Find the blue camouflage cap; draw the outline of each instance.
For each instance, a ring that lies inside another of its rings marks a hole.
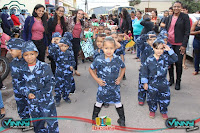
[[[167,34],[168,36],[168,33],[166,29],[163,29],[160,33],[160,35],[164,35]]]
[[[24,44],[24,46],[22,50],[22,54],[26,53],[24,52],[35,51],[39,53],[38,49],[37,48],[33,42],[31,41],[26,41]]]
[[[164,44],[165,43],[163,39],[160,37],[159,37],[152,43],[163,43]]]
[[[69,32],[65,32],[63,36],[64,37],[66,37],[70,42],[73,38],[73,37],[72,33]]]
[[[156,36],[156,32],[152,31],[150,31],[146,34],[148,35],[151,34],[155,34]]]
[[[12,38],[8,41],[7,45],[8,49],[11,49],[22,50],[23,46],[24,46],[24,42],[26,42],[22,39],[18,38]]]
[[[59,43],[62,43],[68,45],[70,47],[72,47],[72,43],[65,37],[62,37]]]
[[[162,34],[161,35],[160,33],[159,38],[162,38],[164,41],[164,39],[168,39],[168,37],[166,35]]]
[[[59,37],[61,38],[62,37],[60,33],[59,32],[55,32],[54,34],[53,32],[52,38]]]

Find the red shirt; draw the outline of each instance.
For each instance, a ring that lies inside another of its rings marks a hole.
[[[12,20],[14,24],[14,26],[19,26],[20,24],[19,19],[16,15],[12,14],[11,17]]]
[[[182,43],[175,43],[175,32],[174,31],[176,22],[178,18],[179,17],[175,18],[173,15],[172,19],[171,24],[168,31],[168,36],[169,34],[168,38],[168,42],[172,44],[173,45],[182,45]]]
[[[72,35],[73,33],[73,38],[80,38],[81,31],[82,31],[81,27],[81,23],[79,22],[80,23],[76,23],[74,27],[73,31]]]
[[[62,37],[63,30],[61,26],[61,24],[57,24],[55,28],[55,32],[52,33],[52,34],[56,32],[59,32]]]
[[[41,20],[37,20],[35,17],[34,20],[35,21],[32,27],[32,40],[39,40],[43,39],[43,34],[45,30],[44,29],[43,22]]]

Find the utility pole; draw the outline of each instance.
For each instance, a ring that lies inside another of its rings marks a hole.
[[[87,14],[88,4],[87,0],[85,0],[85,11]]]
[[[58,6],[58,1],[60,0],[55,0],[55,8],[59,7]]]

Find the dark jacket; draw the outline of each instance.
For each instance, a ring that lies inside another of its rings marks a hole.
[[[23,34],[23,38],[25,41],[32,40],[32,27],[35,21],[34,22],[34,18],[35,17],[31,16],[32,17],[28,16],[25,21]],[[46,33],[44,31],[43,35],[44,39],[43,37],[44,43],[47,47],[48,46],[48,42]]]
[[[11,28],[13,28],[14,25],[12,20],[10,16],[6,13],[2,13],[1,15],[2,23],[1,25],[4,32],[5,33],[10,36],[12,35]]]
[[[183,47],[187,47],[188,39],[189,41],[190,29],[190,23],[189,16],[187,14],[181,13],[180,14],[176,22],[174,30],[175,36],[175,43],[182,43],[182,45]],[[171,15],[167,18],[166,19],[165,23],[166,22],[165,30],[166,29],[168,31],[171,24],[172,19],[172,15]]]
[[[142,20],[140,24],[145,27],[143,29],[143,31],[142,29],[141,36],[143,34],[147,34],[148,32],[153,30],[154,25],[153,22],[152,23],[150,18],[145,18],[147,19]]]
[[[129,14],[125,20],[124,18],[122,24],[120,28],[122,32],[129,31],[130,30],[131,32],[132,26],[132,21],[130,16]]]

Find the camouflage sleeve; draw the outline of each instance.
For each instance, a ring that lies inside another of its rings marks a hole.
[[[76,63],[74,57],[74,53],[72,49],[71,53],[71,57],[70,58],[71,62],[71,66],[75,67]]]
[[[136,44],[141,51],[143,51],[145,47],[145,42],[148,36],[145,34],[141,35],[136,41]]]
[[[92,63],[90,66],[91,69],[93,70],[97,69],[98,64],[97,57]]]
[[[169,53],[168,58],[168,65],[170,65],[178,61],[178,57],[176,53],[171,49],[172,50],[168,51],[168,55]]]
[[[45,87],[41,88],[41,92],[44,94],[51,93],[55,85],[55,79],[51,70],[50,66],[46,64],[43,71],[44,71],[43,75],[42,75],[44,82],[44,86]]]
[[[50,44],[48,50],[49,56],[51,56],[52,57],[54,61],[56,61],[59,53],[59,47],[55,45],[57,44]]]
[[[18,83],[19,91],[19,93],[25,96],[25,97],[29,97],[28,96],[30,92],[29,88],[27,88],[26,83],[26,81],[24,77],[23,78],[24,74],[23,76],[23,71],[20,70],[19,72],[18,79],[19,79],[17,83]]]
[[[119,57],[119,62],[117,63],[119,63],[121,68],[125,68],[125,64],[124,63],[121,59],[120,55]]]
[[[148,64],[148,58],[143,65],[141,67],[141,83],[148,83],[148,74],[149,76],[148,66],[149,62]]]

